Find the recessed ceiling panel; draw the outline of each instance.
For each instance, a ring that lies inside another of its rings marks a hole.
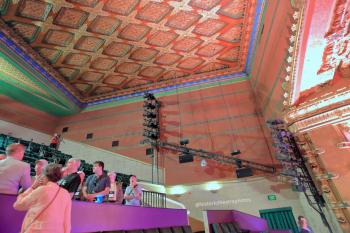
[[[143,90],[152,89],[162,86],[183,83],[193,80],[207,79],[223,72],[229,73],[244,72],[248,55],[248,47],[246,41],[250,41],[257,6],[260,1],[238,0],[109,0],[102,1],[92,0],[72,0],[50,1],[18,0],[20,1],[8,1],[9,6],[1,10],[2,18],[7,24],[1,26],[12,28],[14,32],[26,42],[28,47],[32,47],[40,58],[47,61],[56,71],[51,74],[59,83],[61,79],[70,85],[74,95],[83,102],[90,102],[119,95],[118,91],[122,90],[123,94]]]

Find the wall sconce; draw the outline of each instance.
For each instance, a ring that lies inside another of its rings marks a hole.
[[[206,184],[206,190],[207,190],[213,193],[217,193],[220,188],[221,190],[222,186],[220,183],[216,182],[210,182]]]
[[[167,193],[171,195],[174,195],[178,197],[182,195],[187,191],[184,186],[180,185],[176,186],[169,188],[169,191]]]

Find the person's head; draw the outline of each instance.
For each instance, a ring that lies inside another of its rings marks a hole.
[[[13,143],[15,144],[11,144],[6,147],[6,155],[9,156],[10,156],[18,160],[23,160],[25,148],[24,145],[17,143]]]
[[[130,182],[130,186],[135,187],[137,184],[137,177],[135,175],[131,175],[129,180]]]
[[[104,168],[104,163],[101,161],[95,161],[93,164],[93,172],[97,175],[99,176],[103,174]]]
[[[108,173],[108,175],[112,184],[113,181],[114,183],[116,179],[116,173],[112,171]]]
[[[55,183],[60,180],[62,176],[61,171],[61,165],[52,163],[54,164],[49,164],[45,167],[43,171],[43,175],[47,178],[47,180]]]
[[[48,165],[48,161],[44,159],[39,159],[41,160],[37,160],[35,163],[35,170],[36,176],[41,176],[44,168]]]
[[[80,177],[81,183],[84,181],[85,177],[85,173],[83,171],[79,171],[76,173],[78,173]]]
[[[68,160],[66,167],[66,169],[69,174],[77,172],[79,167],[80,167],[81,162],[80,159],[74,158],[72,158]]]
[[[298,222],[299,226],[307,226],[307,219],[303,216],[298,216]]]

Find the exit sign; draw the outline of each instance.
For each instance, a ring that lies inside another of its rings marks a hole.
[[[276,195],[272,194],[270,195],[267,196],[267,197],[269,201],[275,201],[277,199]]]

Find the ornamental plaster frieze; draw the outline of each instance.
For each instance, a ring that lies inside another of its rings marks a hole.
[[[284,103],[290,108],[285,108],[284,114],[286,122],[301,130],[306,130],[312,128],[318,127],[331,122],[342,122],[344,117],[349,114],[350,98],[350,84],[338,88],[332,87],[330,82],[319,85],[318,91],[325,94],[320,94],[316,97],[306,101],[297,106],[291,106],[290,102]],[[346,67],[350,60],[350,34],[347,32],[350,25],[349,16],[346,12],[350,5],[343,1],[337,1],[333,10],[332,19],[327,32],[325,35],[325,42],[327,45],[324,50],[321,67],[319,69],[318,73],[327,72],[330,70],[336,71],[338,67]],[[294,72],[291,76],[291,82],[288,87],[294,87],[294,83],[298,80]],[[291,90],[291,96],[294,96],[293,90]],[[343,74],[341,78],[347,78]],[[295,66],[293,66],[291,71],[293,71]],[[302,30],[302,27],[298,30]]]
[[[294,132],[302,133],[313,129],[319,128],[326,125],[335,124],[341,124],[346,122],[350,120],[350,104],[348,104],[348,105],[332,109],[333,110],[326,111],[313,116],[302,119],[295,122],[290,125],[290,129]]]

